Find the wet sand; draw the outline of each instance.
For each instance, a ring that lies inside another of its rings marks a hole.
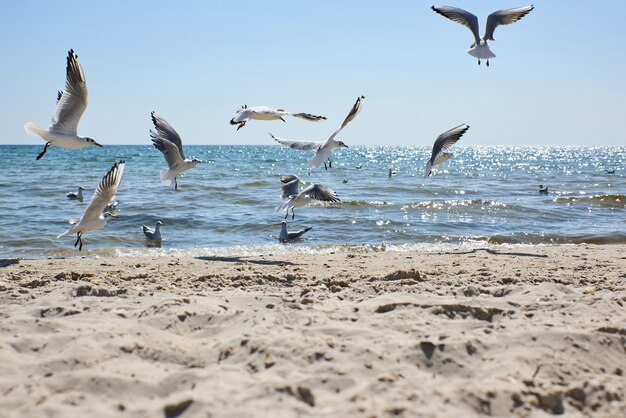
[[[541,417],[564,413],[567,417],[617,417],[626,415],[626,245],[454,248],[446,251],[412,252],[351,250],[321,255],[300,254],[229,257],[96,258],[41,260],[0,260],[0,409],[2,416],[195,417],[397,417],[449,417],[496,416]]]

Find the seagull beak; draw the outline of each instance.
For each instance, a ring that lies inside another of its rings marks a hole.
[[[93,143],[94,145],[99,147],[103,147],[103,145],[95,141]]]
[[[281,116],[280,119],[281,120],[284,122],[286,122]]]
[[[112,218],[119,219],[119,216],[113,215],[111,213],[110,217]]]

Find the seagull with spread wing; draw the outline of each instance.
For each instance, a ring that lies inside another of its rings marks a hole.
[[[438,136],[433,146],[431,157],[426,165],[424,177],[429,177],[431,174],[433,166],[440,164],[450,159],[454,154],[447,152],[451,146],[453,146],[463,135],[470,127],[466,124],[462,124],[445,132]]]
[[[43,157],[49,146],[57,146],[65,148],[81,148],[89,146],[103,146],[91,138],[77,135],[78,125],[88,103],[88,92],[84,72],[76,54],[71,49],[67,55],[66,84],[64,91],[59,91],[57,96],[56,111],[47,130],[31,122],[26,123],[24,127],[27,133],[35,136],[39,136],[46,141],[43,151],[36,157],[37,161]]]
[[[437,13],[453,21],[469,28],[474,37],[474,42],[466,52],[470,55],[478,59],[479,66],[482,59],[486,59],[486,65],[489,66],[489,59],[497,57],[489,48],[487,40],[495,41],[493,35],[496,28],[500,25],[508,25],[516,22],[525,16],[534,9],[533,5],[528,6],[503,10],[499,10],[490,14],[487,19],[485,32],[481,40],[479,32],[478,18],[471,13],[459,8],[448,6],[432,6],[431,9]]]
[[[292,116],[298,118],[316,122],[328,119],[323,116],[318,116],[307,113],[292,113],[282,109],[277,109],[264,106],[259,106],[249,107],[245,104],[236,112],[236,116],[230,120],[230,125],[238,125],[237,131],[245,126],[246,123],[250,120],[280,120],[286,122],[283,116]]]
[[[326,202],[336,202],[340,201],[335,192],[328,187],[321,184],[312,184],[299,192],[300,181],[298,177],[294,175],[281,176],[282,187],[281,185],[283,202],[275,210],[277,213],[285,211],[285,219],[287,218],[290,208],[292,212],[292,219],[295,218],[294,208],[305,206],[316,200]]]
[[[365,97],[361,95],[356,101],[350,112],[340,127],[325,141],[314,141],[292,140],[277,137],[270,133],[270,136],[279,143],[290,148],[298,150],[313,150],[317,153],[309,165],[310,168],[318,168],[323,162],[325,169],[332,168],[332,162],[330,159],[330,155],[335,148],[348,147],[344,142],[335,140],[336,135],[356,117],[361,110],[364,103]],[[326,160],[330,161],[327,167]]]
[[[168,165],[168,169],[162,169],[160,173],[160,180],[166,186],[175,185],[175,190],[177,190],[177,176],[183,172],[196,166],[201,161],[196,158],[190,159],[186,159],[184,153],[181,139],[177,132],[162,118],[153,111],[151,117],[156,131],[150,130],[151,139],[155,147],[162,152]]]
[[[118,217],[108,212],[102,212],[113,199],[114,199],[121,181],[125,165],[123,160],[118,163],[116,162],[103,178],[99,184],[81,218],[79,221],[69,221],[73,226],[62,234],[58,235],[57,238],[76,233],[77,237],[74,247],[79,246],[79,251],[82,251],[83,244],[82,239],[82,235],[87,232],[94,231],[103,228],[107,223],[109,219]]]

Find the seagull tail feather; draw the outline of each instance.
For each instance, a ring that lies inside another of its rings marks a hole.
[[[424,177],[426,178],[430,176],[432,169],[432,164],[430,160],[429,160],[426,165],[426,167],[424,173]]]
[[[45,129],[31,122],[27,122],[24,126],[25,131],[29,134],[34,136],[38,136],[42,137],[43,135],[46,131]]]
[[[497,57],[490,49],[488,44],[482,43],[474,46],[466,51],[470,55],[475,58],[488,60],[489,59]]]
[[[174,182],[175,176],[171,170],[169,169],[162,169],[160,172],[160,180],[164,186],[171,186]]]
[[[288,211],[291,206],[293,206],[293,201],[296,199],[294,198],[289,198],[285,200],[284,200],[280,205],[275,208],[275,212],[278,213],[282,212],[286,210]]]
[[[65,236],[70,234],[73,230],[73,228],[71,228],[67,230],[63,233],[57,236],[57,239]]]

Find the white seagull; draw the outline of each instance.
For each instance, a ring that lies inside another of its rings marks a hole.
[[[143,232],[147,239],[154,240],[160,240],[162,239],[160,227],[164,224],[160,221],[157,221],[155,227],[156,228],[147,227],[149,226],[143,225],[142,228]]]
[[[284,122],[283,116],[291,116],[315,122],[328,119],[323,116],[318,116],[306,113],[292,113],[282,109],[277,109],[264,106],[260,106],[248,107],[244,105],[236,112],[236,116],[230,120],[230,125],[238,125],[237,131],[243,127],[250,120],[281,120]]]
[[[66,197],[70,200],[78,200],[81,202],[83,202],[84,197],[83,193],[84,189],[82,186],[79,186],[77,192],[67,192]]]
[[[349,148],[344,142],[335,140],[335,136],[356,117],[361,110],[365,99],[365,96],[359,96],[350,112],[340,127],[325,141],[312,141],[292,140],[280,138],[275,136],[271,133],[269,133],[271,137],[279,143],[290,148],[298,150],[313,150],[317,153],[309,165],[310,168],[317,168],[323,163],[326,169],[328,169],[326,162],[328,158],[330,168],[332,168],[332,161],[329,159],[333,149],[342,147]]]
[[[300,181],[297,176],[291,175],[281,177],[281,182],[283,182],[282,191],[282,198],[285,200],[274,210],[277,212],[285,211],[285,220],[287,217],[290,208],[292,211],[292,219],[295,218],[294,208],[304,206],[316,200],[328,202],[335,202],[340,201],[335,192],[328,187],[320,184],[312,184],[304,189],[300,193],[299,188]]]
[[[117,207],[121,202],[117,200],[115,200],[115,197],[114,197],[109,204],[105,207],[104,212],[110,212],[112,213],[116,211],[117,209]]]
[[[486,65],[489,66],[489,59],[497,57],[489,48],[487,40],[496,41],[493,37],[494,32],[497,26],[511,24],[516,22],[533,10],[534,5],[503,10],[499,10],[490,14],[487,19],[485,32],[481,40],[479,32],[478,18],[471,13],[459,8],[447,6],[432,6],[431,9],[437,13],[453,21],[469,28],[474,37],[474,42],[466,52],[470,55],[478,59],[479,66],[482,59],[486,59]]]
[[[74,51],[70,50],[67,57],[66,84],[64,91],[59,91],[57,96],[56,111],[47,130],[31,122],[26,123],[24,127],[28,134],[42,137],[46,142],[44,149],[35,159],[39,160],[44,156],[49,146],[57,146],[65,148],[81,148],[89,146],[103,146],[91,138],[77,135],[78,125],[88,103],[88,94],[86,82],[83,70]]]
[[[168,165],[168,169],[162,169],[160,173],[160,180],[165,186],[169,186],[173,183],[177,191],[177,176],[183,172],[194,167],[201,161],[197,158],[189,159],[185,158],[181,139],[177,132],[162,118],[152,111],[151,117],[157,132],[150,130],[151,139],[154,145],[158,150],[162,152]]]
[[[293,231],[287,231],[287,225],[286,221],[281,221],[281,231],[279,235],[279,241],[284,242],[292,241],[300,237],[305,233],[312,229],[312,227],[307,227],[301,230]]]
[[[450,159],[454,154],[447,152],[452,145],[453,145],[458,141],[469,128],[470,126],[466,124],[462,124],[443,133],[438,136],[433,146],[431,157],[426,165],[424,177],[429,177],[431,174],[433,166],[440,164]]]
[[[79,246],[79,251],[82,251],[83,242],[81,237],[84,233],[100,229],[104,227],[110,218],[118,218],[109,212],[103,212],[106,206],[112,201],[116,194],[124,171],[125,163],[123,160],[118,163],[116,162],[103,178],[94,193],[88,205],[79,221],[69,221],[73,226],[62,234],[58,235],[57,238],[76,233],[77,237],[74,247]]]

